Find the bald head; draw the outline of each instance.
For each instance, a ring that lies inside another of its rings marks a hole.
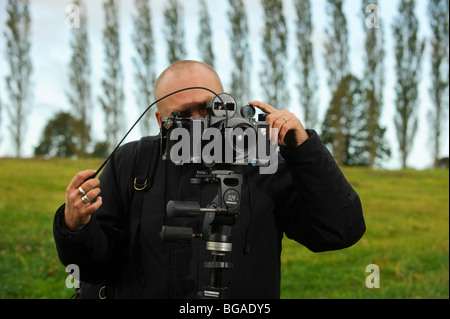
[[[177,62],[171,65],[161,73],[156,82],[154,90],[155,99],[159,99],[164,96],[172,92],[189,87],[205,87],[217,93],[223,93],[223,87],[220,79],[216,71],[209,65],[201,62],[188,60]],[[173,95],[157,103],[157,110],[156,115],[159,123],[160,117],[164,118],[170,116],[171,112],[176,111],[191,110],[192,112],[196,111],[195,108],[213,97],[215,95],[205,90],[194,90],[184,91]]]
[[[223,89],[221,81],[216,71],[209,65],[203,62],[188,60],[175,62],[162,72],[156,81],[154,91],[155,99],[158,99],[174,91],[174,86],[179,89],[191,86],[201,86],[206,87],[218,93],[223,92]],[[208,87],[208,85],[213,85],[213,87]],[[213,89],[218,89],[218,92]]]

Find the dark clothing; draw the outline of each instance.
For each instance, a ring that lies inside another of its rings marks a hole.
[[[183,298],[192,296],[209,281],[210,271],[203,267],[203,261],[211,261],[211,252],[205,249],[205,240],[194,239],[191,244],[161,242],[159,235],[162,225],[169,225],[193,227],[196,232],[201,232],[201,218],[170,218],[164,213],[168,200],[197,201],[205,208],[217,194],[217,184],[190,184],[190,178],[194,177],[197,167],[193,165],[176,166],[170,161],[158,160],[151,187],[145,194],[139,227],[134,246],[129,246],[130,208],[134,194],[133,182],[134,166],[138,142],[132,142],[121,147],[111,159],[100,176],[103,204],[79,233],[69,233],[64,226],[64,205],[56,212],[54,224],[54,235],[59,257],[63,264],[77,264],[80,268],[81,281],[94,284],[104,281],[114,288],[112,297],[123,298]],[[365,232],[365,227],[360,200],[315,132],[308,129],[309,139],[296,149],[288,149],[281,146],[277,173],[269,175],[260,175],[258,167],[246,166],[233,166],[235,170],[241,172],[243,177],[240,214],[232,228],[232,251],[225,259],[233,262],[233,269],[224,271],[224,282],[230,289],[232,298],[280,298],[280,266],[281,242],[284,234],[315,252],[345,248],[357,242]]]

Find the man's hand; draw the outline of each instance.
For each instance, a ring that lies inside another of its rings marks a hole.
[[[66,191],[65,220],[65,224],[69,231],[78,232],[90,221],[91,214],[98,210],[102,203],[102,198],[98,197],[96,201],[91,204],[90,201],[96,198],[100,193],[100,187],[99,189],[100,182],[98,178],[86,180],[96,172],[91,170],[87,170],[78,173],[72,180]]]
[[[267,114],[266,121],[270,123],[270,129],[274,128],[278,129],[278,145],[282,146],[286,146],[291,148],[295,148],[299,146],[309,138],[300,120],[292,113],[287,110],[278,110],[266,103],[258,101],[249,101],[249,104],[254,106],[258,108]]]

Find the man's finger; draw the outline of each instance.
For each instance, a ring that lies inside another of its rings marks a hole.
[[[86,193],[90,191],[90,190],[100,186],[100,180],[96,178],[94,179],[90,179],[85,182],[80,186],[84,191]]]
[[[283,124],[280,129],[279,136],[280,144],[286,144],[284,140],[286,135],[290,130],[295,129],[295,124],[293,120],[289,121],[288,121]]]
[[[82,185],[86,179],[93,175],[96,171],[94,170],[84,170],[86,171],[79,172],[72,180],[67,189],[68,190],[76,189]]]
[[[86,213],[88,214],[92,214],[93,213],[99,209],[103,202],[102,201],[102,197],[100,196],[99,195],[96,199],[96,201],[90,204],[89,205],[86,209]]]
[[[262,111],[269,114],[277,110],[277,109],[266,103],[255,100],[251,101],[249,101],[249,104],[255,106],[261,110]]]

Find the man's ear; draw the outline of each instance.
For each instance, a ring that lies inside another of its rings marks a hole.
[[[162,117],[160,113],[159,114],[159,110],[156,110],[155,112],[155,116],[159,126],[161,127],[162,121]]]

